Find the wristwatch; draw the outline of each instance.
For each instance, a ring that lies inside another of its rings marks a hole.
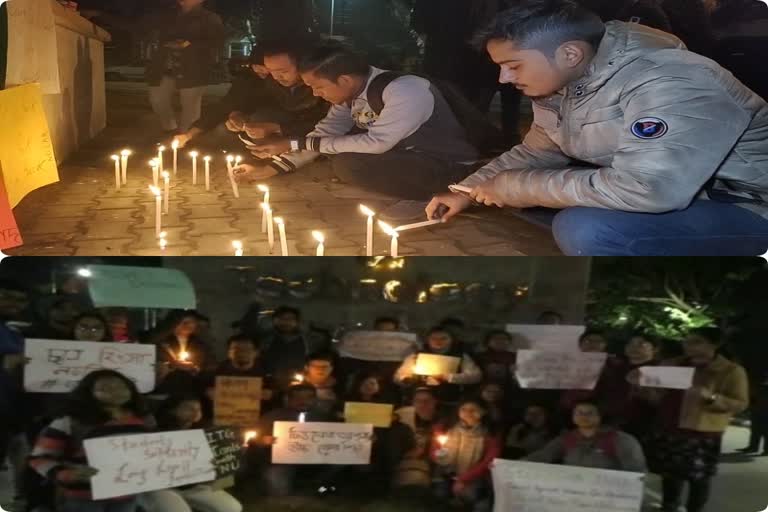
[[[301,140],[296,138],[291,138],[293,139],[290,139],[291,152],[299,152],[301,149]]]

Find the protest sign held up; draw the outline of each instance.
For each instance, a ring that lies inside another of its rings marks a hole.
[[[651,366],[639,367],[639,382],[640,386],[673,389],[688,389],[692,387],[695,368],[689,367],[673,367]]]
[[[398,332],[354,331],[346,334],[339,344],[338,350],[342,357],[369,361],[382,361],[399,362],[418,349],[418,336],[414,333]]]
[[[354,423],[371,424],[375,427],[387,428],[391,426],[393,414],[393,405],[389,404],[383,404],[356,402],[345,402],[344,418],[346,423]]]
[[[416,364],[414,368],[414,374],[428,376],[447,375],[457,373],[459,367],[461,363],[461,359],[457,357],[445,356],[433,354],[421,353],[417,357]]]
[[[593,389],[596,384],[608,355],[604,353],[559,352],[546,352],[531,350],[518,350],[516,376],[521,387],[535,389]]]
[[[262,387],[262,379],[245,377],[217,377],[215,386],[214,407],[214,424],[218,426],[252,427],[258,421],[260,414]]]
[[[272,448],[272,462],[276,464],[318,464],[341,465],[365,465],[370,463],[373,429],[372,424],[304,422],[274,422],[274,436],[276,440]]]
[[[586,327],[579,325],[538,325],[516,324],[506,324],[506,332],[512,336],[512,348],[516,350],[527,349],[549,351],[562,351],[567,350],[574,351],[578,351],[578,338],[584,331]]]

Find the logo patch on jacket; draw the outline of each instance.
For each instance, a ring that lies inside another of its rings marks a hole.
[[[658,118],[652,117],[646,117],[638,120],[634,122],[631,128],[632,134],[641,139],[656,139],[665,135],[669,129],[666,122]]]

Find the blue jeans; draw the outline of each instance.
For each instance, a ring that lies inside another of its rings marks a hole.
[[[661,214],[632,213],[605,209],[582,207],[568,208],[556,214],[552,226],[554,237],[561,250],[568,256],[759,256],[768,251],[768,220],[750,211],[736,205],[711,201],[697,201],[685,210]]]

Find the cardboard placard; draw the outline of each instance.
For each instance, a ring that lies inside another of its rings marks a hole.
[[[262,379],[254,377],[234,377],[218,376],[215,381],[214,410],[214,424],[218,426],[252,427],[259,421],[262,395]]]

